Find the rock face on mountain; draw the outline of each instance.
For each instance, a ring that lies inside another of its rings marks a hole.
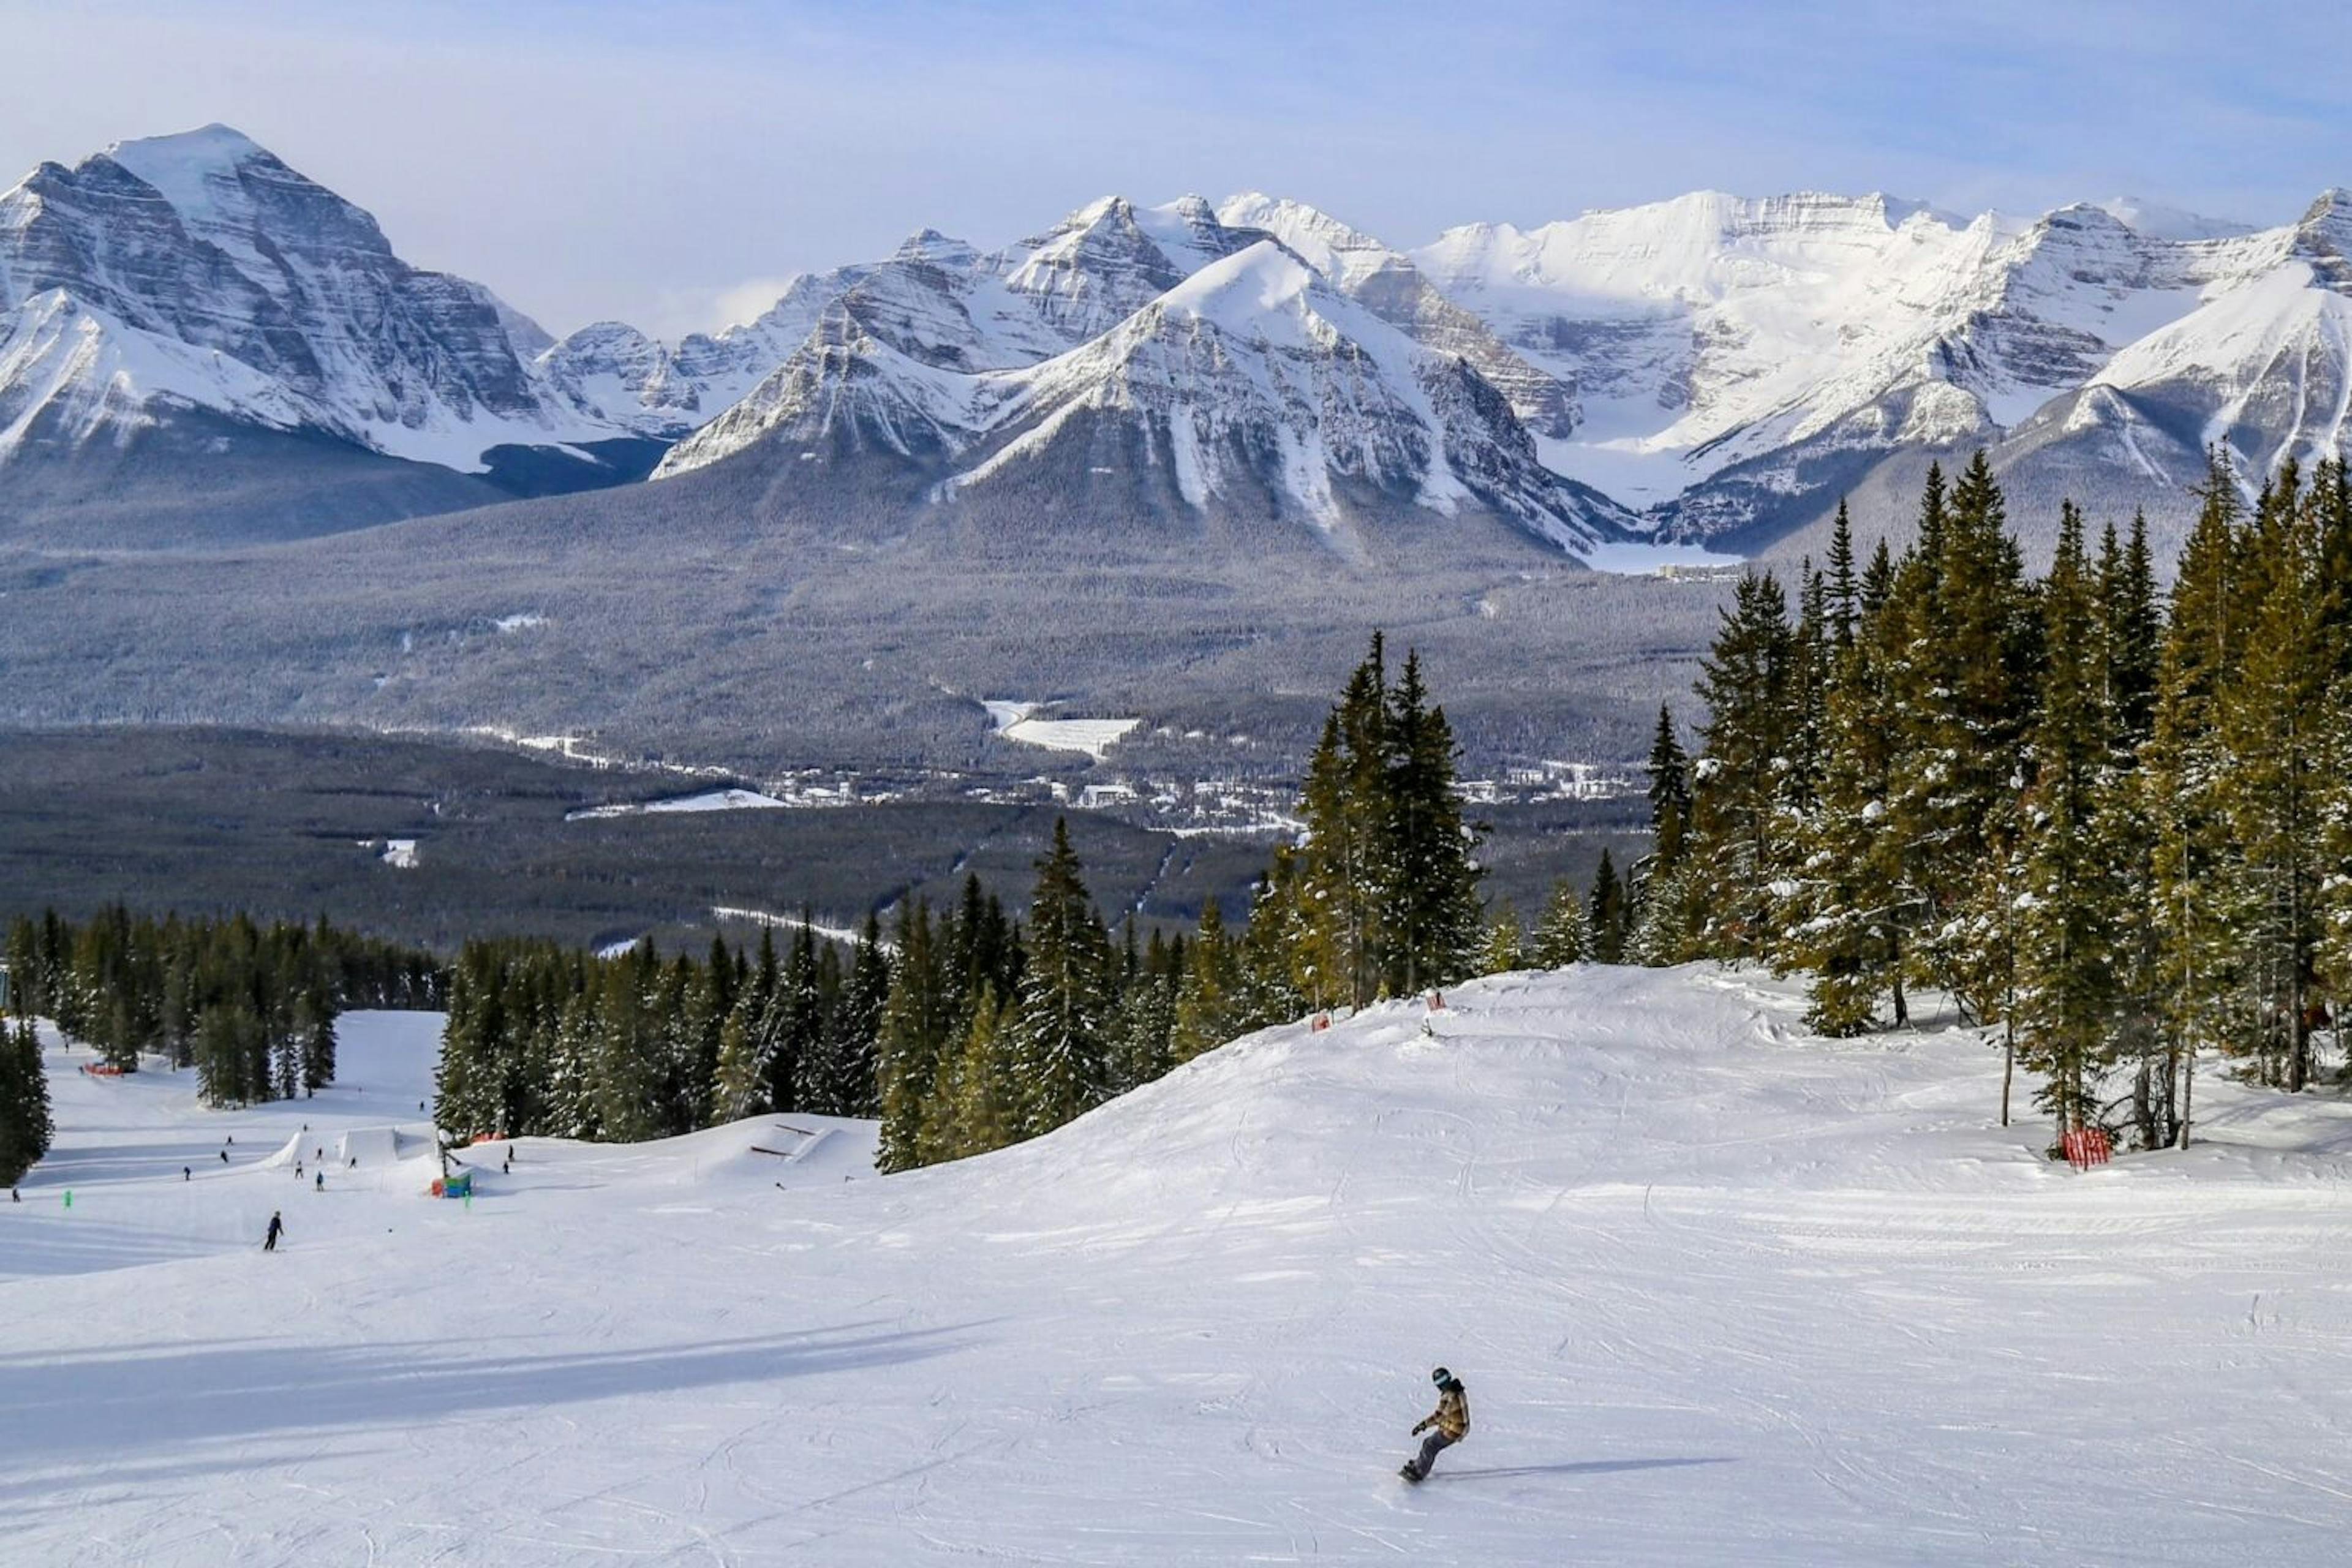
[[[383,468],[352,459],[361,454],[485,477],[493,486],[480,494],[428,479],[418,489],[457,504],[495,496],[499,488],[558,488],[636,477],[651,461],[631,439],[649,434],[648,422],[619,423],[543,383],[527,356],[549,346],[546,334],[476,282],[410,267],[395,254],[373,218],[234,131],[218,127],[120,144],[71,168],[47,163],[0,197],[0,462],[106,462],[89,448],[168,447],[181,432],[178,464],[195,463],[220,440],[223,422],[322,484]],[[499,483],[518,468],[551,464],[572,472],[526,487]],[[301,454],[332,455],[333,479]],[[157,479],[185,484],[166,460]]]
[[[1088,528],[1164,530],[1192,516],[1234,511],[1292,520],[1349,552],[1400,507],[1451,517],[1468,508],[1507,519],[1533,540],[1575,552],[1616,533],[1626,519],[1604,500],[1548,471],[1506,397],[1466,359],[1426,347],[1354,300],[1279,241],[1265,237],[1206,263],[1071,350],[1021,368],[965,373],[878,332],[856,310],[856,289],[828,311],[793,359],[728,413],[674,449],[659,472],[682,474],[759,446],[790,448],[805,462],[887,455],[932,476],[931,500],[945,504],[1077,489]],[[1066,225],[1055,246],[1113,247],[1122,259],[1098,289],[1085,268],[1040,268],[1030,255],[990,259],[985,272],[1037,303],[1039,319],[1080,332],[1109,300],[1152,287],[1166,251],[1145,238],[1132,211],[1117,203]],[[1211,223],[1194,261],[1236,232]]]
[[[993,252],[926,228],[884,258],[798,277],[757,320],[667,344],[621,322],[595,322],[558,341],[480,285],[403,262],[371,216],[235,132],[218,125],[38,169],[0,199],[0,537],[104,544],[191,543],[337,530],[485,501],[684,474],[757,451],[803,505],[831,486],[860,510],[991,506],[1110,531],[1222,513],[1280,516],[1345,549],[1364,526],[1473,510],[1572,552],[1601,537],[1694,539],[1750,552],[1801,547],[1840,495],[1898,491],[1927,459],[1986,446],[2021,499],[2025,529],[2063,492],[2111,511],[2147,506],[2162,539],[2219,445],[2252,483],[2282,461],[2343,450],[2352,349],[2352,195],[2327,192],[2295,223],[2259,231],[2124,199],[2021,219],[1951,216],[1882,195],[1690,196],[1528,228],[1475,224],[1406,253],[1303,204],[1260,194],[1146,206],[1108,196]]]
[[[1452,231],[1415,257],[1438,287],[1487,321],[1504,341],[1574,387],[1585,418],[1572,438],[1545,446],[1546,461],[1641,508],[1661,531],[1760,549],[1821,512],[1892,458],[1984,446],[2027,492],[2065,488],[2110,506],[2184,510],[2209,442],[2227,443],[2245,472],[2342,449],[2344,416],[2323,394],[2342,374],[2341,282],[2331,280],[2333,195],[2291,227],[2254,232],[2126,202],[2064,208],[2028,224],[1987,216],[1967,223],[1892,199],[1806,195],[1761,201],[1706,195],[1521,231],[1487,225]]]

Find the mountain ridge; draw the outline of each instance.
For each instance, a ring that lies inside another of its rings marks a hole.
[[[228,489],[202,477],[233,459],[253,507],[295,531],[366,525],[411,511],[679,474],[810,426],[820,407],[860,460],[930,463],[921,492],[940,500],[1008,479],[1051,435],[1012,428],[1044,401],[1084,402],[1094,456],[1059,477],[1112,478],[1090,506],[1240,505],[1240,491],[1206,475],[1264,471],[1248,501],[1326,525],[1468,500],[1571,552],[1600,540],[1683,540],[1769,553],[1888,465],[1984,445],[2023,495],[2072,484],[2157,513],[2160,538],[2220,445],[2252,483],[2286,459],[2343,451],[2352,375],[2352,195],[2328,190],[2292,223],[2255,229],[2129,198],[2073,204],[2033,217],[1962,216],[1885,193],[1744,197],[1708,191],[1538,225],[1462,225],[1416,249],[1396,247],[1305,203],[1259,193],[1145,205],[1109,195],[994,251],[921,228],[887,258],[800,276],[754,321],[667,343],[615,321],[554,337],[481,284],[404,262],[372,216],[226,125],[116,143],[72,166],[46,163],[0,197],[0,462],[21,476],[0,530],[46,543],[149,543],[104,519],[136,497]],[[1426,359],[1363,353],[1395,429],[1365,446],[1360,401],[1257,395],[1254,378],[1223,374],[1235,353],[1299,368],[1280,297],[1206,324],[1221,346],[1185,373],[1241,400],[1184,399],[1217,441],[1246,424],[1247,461],[1211,463],[1132,384],[1041,393],[1087,366],[1118,380],[1111,341],[1210,269],[1269,239],[1328,290],[1354,350],[1393,332]],[[176,542],[240,538],[239,504],[195,504]]]

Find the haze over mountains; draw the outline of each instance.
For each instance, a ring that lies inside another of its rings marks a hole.
[[[1848,494],[1863,534],[1905,530],[1925,463],[1990,447],[2029,551],[2047,544],[2062,494],[2114,521],[2145,507],[2161,552],[2193,510],[2209,444],[2228,447],[2245,479],[2344,447],[2352,379],[2352,194],[2328,191],[2293,221],[2256,231],[2127,202],[1965,220],[1883,195],[1691,196],[1523,229],[1478,224],[1402,250],[1299,202],[1264,194],[1147,205],[1107,196],[995,251],[923,229],[885,258],[797,278],[757,320],[669,344],[611,321],[554,338],[482,285],[410,266],[367,214],[234,131],[217,125],[40,168],[0,197],[0,647],[10,671],[0,722],[167,719],[610,732],[713,758],[970,760],[991,731],[975,696],[1060,700],[1064,711],[1145,715],[1159,730],[1293,739],[1377,625],[1443,658],[1466,740],[1512,759],[1635,754],[1659,698],[1685,689],[1713,600],[1593,580],[1595,549],[1690,541],[1738,553],[1795,556]]]

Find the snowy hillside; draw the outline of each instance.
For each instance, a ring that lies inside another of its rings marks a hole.
[[[2037,1157],[2040,1126],[1994,1127],[1998,1054],[1961,1032],[1828,1043],[1801,1036],[1795,999],[1739,975],[1585,969],[1466,985],[1434,1016],[1391,1005],[1322,1033],[1279,1027],[1234,1044],[1029,1146],[902,1177],[852,1180],[859,1131],[835,1126],[800,1161],[761,1122],[637,1149],[527,1142],[468,1208],[417,1195],[423,1167],[334,1169],[321,1194],[271,1162],[299,1119],[336,1131],[415,1107],[429,1055],[415,1019],[349,1019],[345,1089],[263,1112],[203,1116],[173,1082],[83,1079],[53,1053],[61,1147],[0,1216],[0,1495],[12,1555],[60,1563],[575,1563],[585,1560],[1222,1564],[1255,1561],[1818,1564],[2331,1562],[2352,1514],[2333,1458],[2352,1407],[2352,1310],[2333,1272],[2352,1124],[2342,1105],[2201,1084],[2204,1144],[2081,1175]],[[1439,1361],[1467,1381],[1474,1430],[1418,1490],[1393,1476]],[[272,1206],[291,1228],[278,1256],[257,1247]]]

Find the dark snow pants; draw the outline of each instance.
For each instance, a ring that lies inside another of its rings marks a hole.
[[[1417,1474],[1424,1479],[1431,1474],[1436,1456],[1457,1441],[1442,1431],[1433,1429],[1423,1439],[1418,1458],[1414,1462]]]

